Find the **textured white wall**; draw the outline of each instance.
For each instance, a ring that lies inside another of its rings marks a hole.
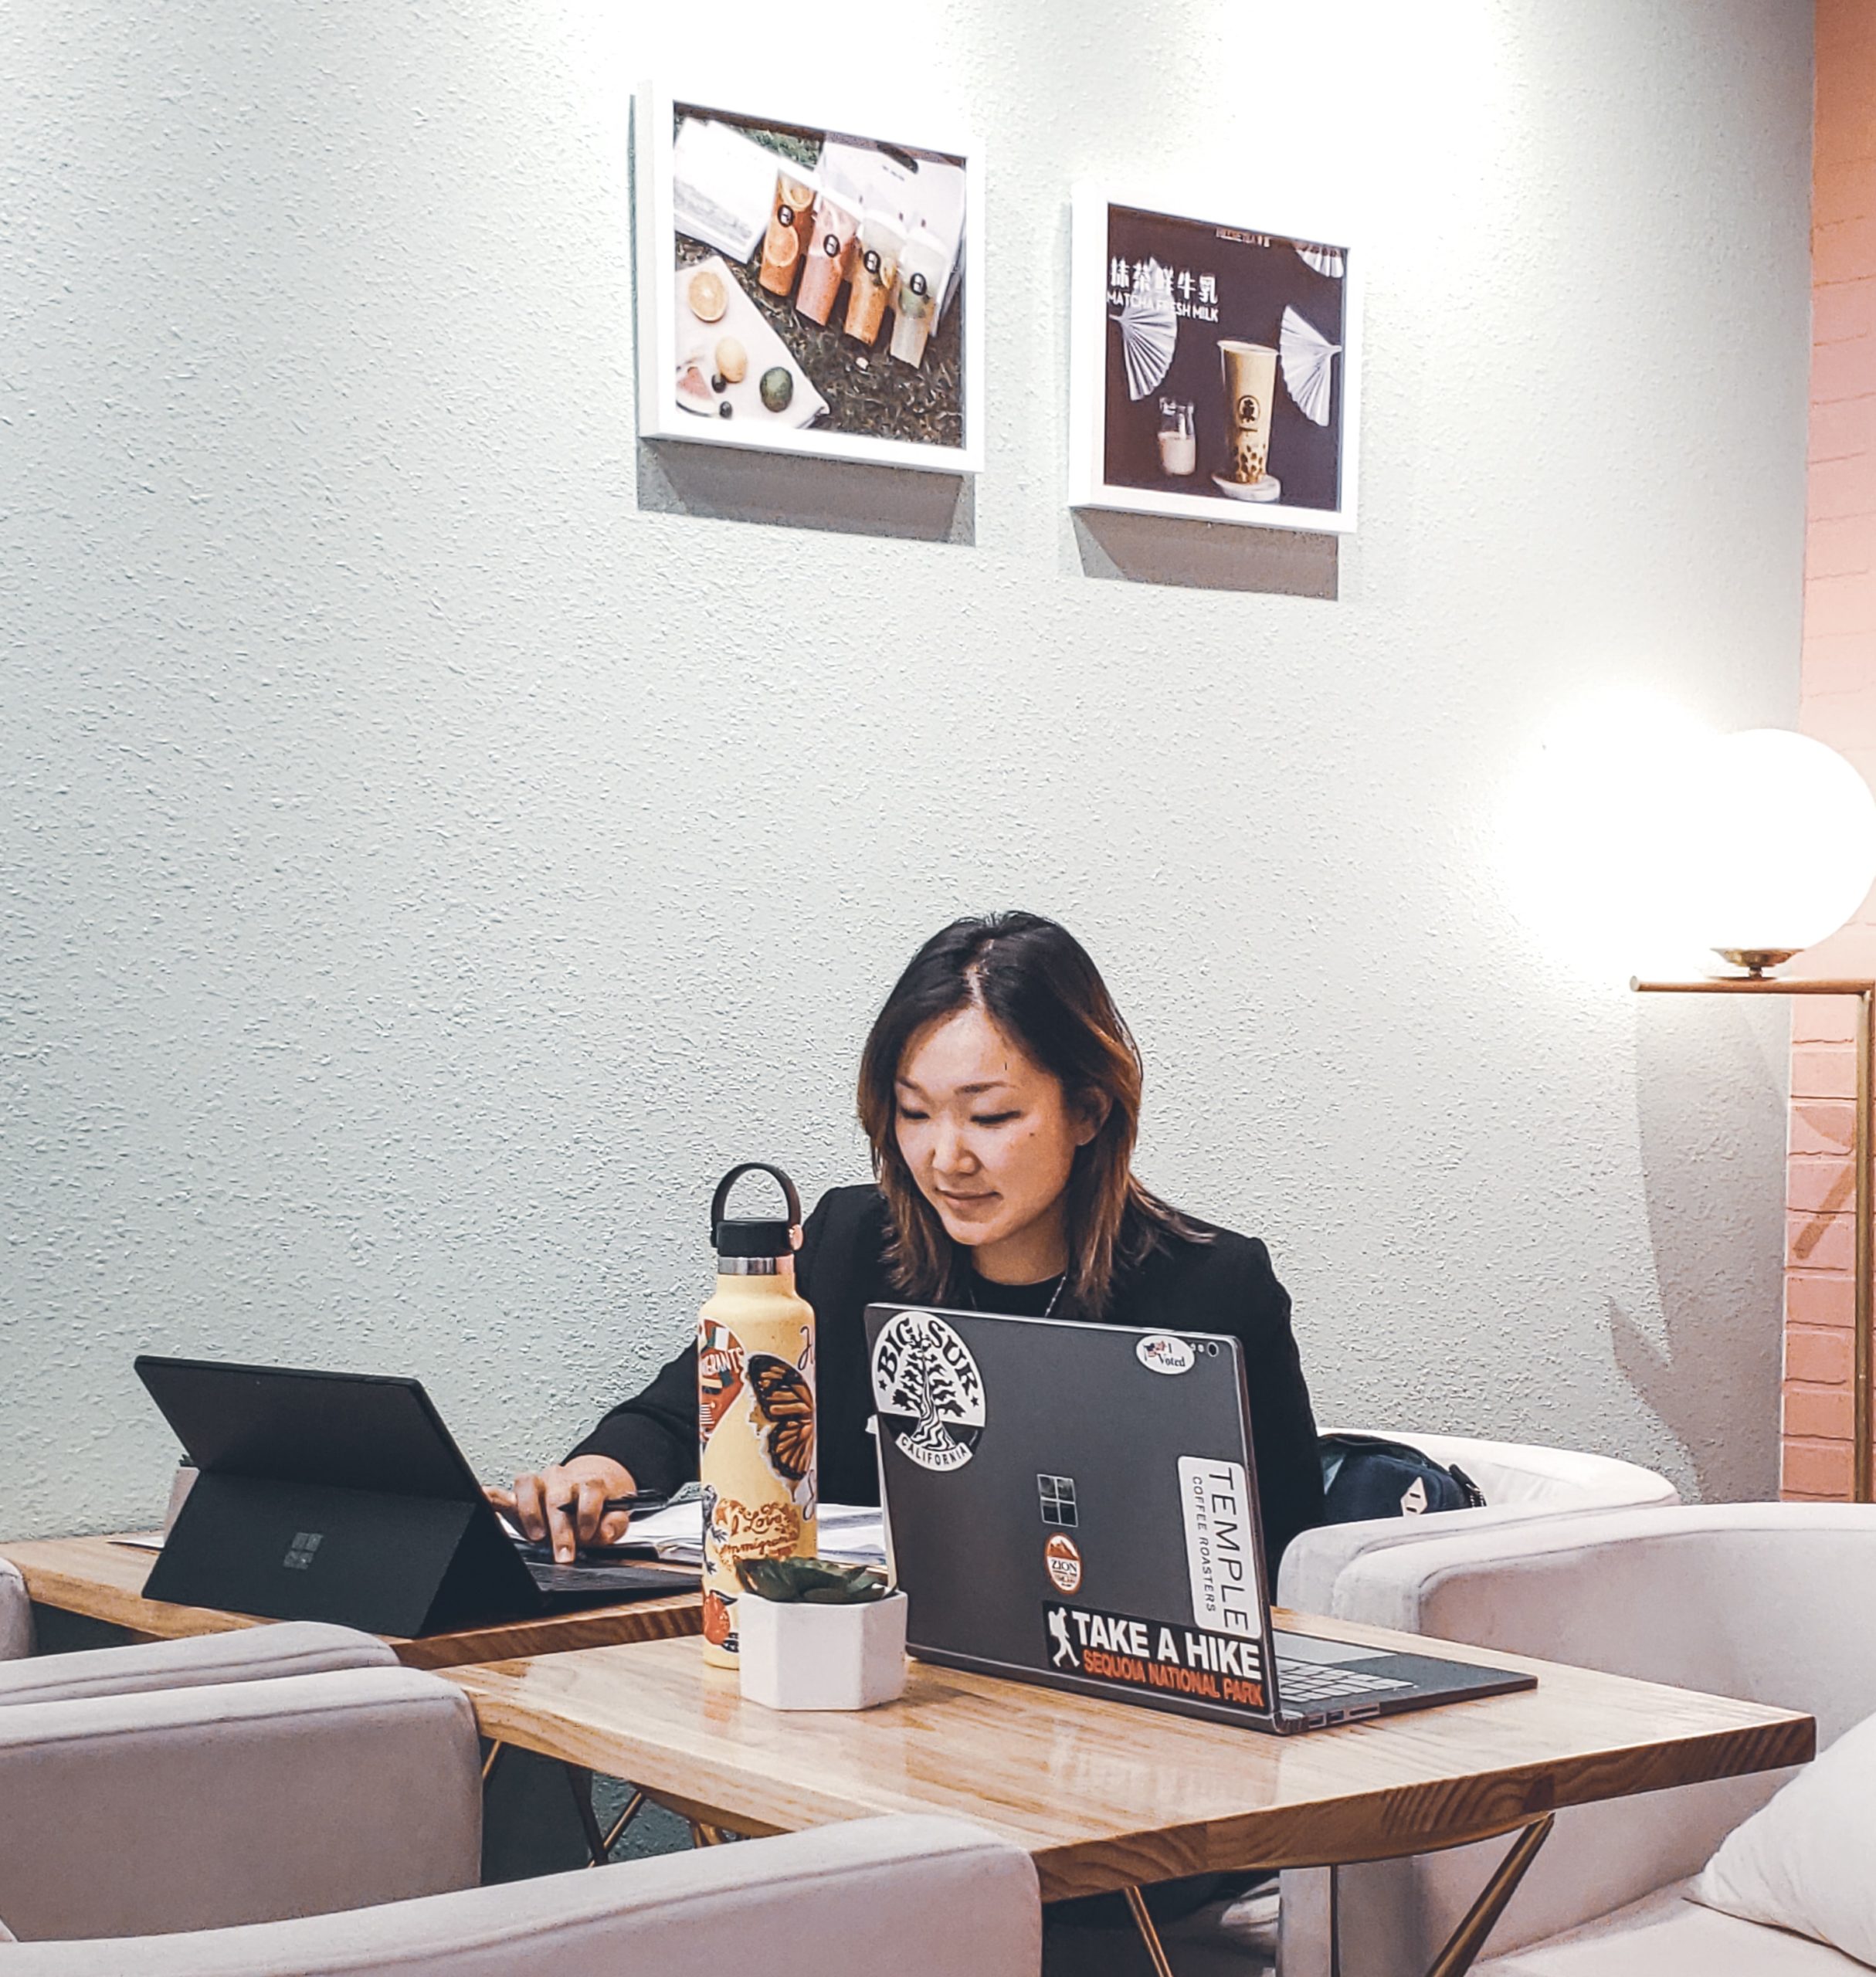
[[[0,763],[7,787],[0,924],[0,1525],[15,1534],[148,1519],[173,1452],[129,1370],[139,1348],[418,1372],[487,1471],[557,1450],[679,1340],[707,1285],[707,1192],[734,1157],[779,1158],[811,1189],[863,1175],[849,1087],[863,1026],[915,941],[956,911],[1019,902],[1065,917],[1101,959],[1149,1058],[1148,1177],[1191,1209],[1267,1235],[1291,1288],[1321,1412],[1530,1436],[1630,1454],[1717,1495],[1769,1493],[1774,1480],[1783,1061],[1776,1012],[1650,1005],[1559,965],[1509,909],[1496,822],[1518,761],[1544,723],[1613,684],[1641,685],[1725,727],[1794,715],[1806,351],[1810,9],[1798,0],[1345,0],[1281,8],[1262,0],[901,0],[850,59],[767,4],[0,0]],[[633,437],[629,93],[655,71],[759,107],[833,87],[888,118],[965,117],[989,153],[989,466],[973,493],[792,466],[819,530],[757,523],[711,460],[653,456]],[[1344,547],[1069,518],[1064,509],[1066,197],[1087,173],[1226,207],[1348,202],[1370,252],[1362,531]]]

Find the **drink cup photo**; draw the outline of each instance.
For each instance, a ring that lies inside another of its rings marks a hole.
[[[826,324],[840,286],[849,278],[858,215],[853,205],[825,187],[818,194],[812,212],[812,229],[796,305],[801,314],[818,325]]]
[[[898,214],[868,211],[860,220],[852,276],[852,288],[844,327],[846,334],[870,346],[877,339],[887,307],[894,291],[899,259],[905,237]]]
[[[920,367],[946,273],[948,257],[940,244],[921,229],[911,236],[900,256],[894,300],[894,326],[889,348],[892,358],[914,367]]]
[[[1228,339],[1219,340],[1230,454],[1229,477],[1240,486],[1253,487],[1264,480],[1267,469],[1271,413],[1277,380],[1277,351],[1274,348]]]
[[[1165,399],[1161,401],[1162,418],[1158,438],[1162,472],[1169,477],[1189,477],[1197,472],[1197,451],[1192,405],[1189,402]]]
[[[761,287],[783,297],[789,294],[801,270],[803,251],[811,236],[814,188],[799,168],[785,164],[778,170],[772,215],[763,244],[758,273]]]

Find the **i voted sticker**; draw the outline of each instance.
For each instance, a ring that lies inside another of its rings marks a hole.
[[[1151,1334],[1140,1339],[1135,1346],[1136,1356],[1142,1365],[1160,1374],[1172,1375],[1185,1373],[1194,1365],[1196,1358],[1192,1347],[1184,1340],[1169,1334]]]

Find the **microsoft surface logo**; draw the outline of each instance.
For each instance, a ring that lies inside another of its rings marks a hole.
[[[304,1571],[309,1568],[323,1540],[323,1534],[314,1532],[297,1533],[283,1561],[284,1568]]]

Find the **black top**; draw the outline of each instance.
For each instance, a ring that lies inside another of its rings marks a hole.
[[[1262,1241],[1196,1222],[1213,1239],[1199,1243],[1170,1236],[1136,1265],[1118,1271],[1104,1321],[1133,1328],[1231,1334],[1243,1345],[1267,1562],[1272,1579],[1288,1539],[1321,1520],[1323,1498],[1315,1423],[1290,1321],[1291,1304]],[[874,1186],[830,1189],[808,1219],[797,1261],[798,1289],[816,1311],[819,1491],[829,1502],[872,1504],[878,1494],[862,1314],[868,1304],[901,1300],[884,1257],[889,1226],[884,1199]],[[694,1342],[663,1368],[643,1392],[612,1410],[572,1455],[603,1454],[623,1464],[640,1489],[665,1492],[697,1476],[698,1415]],[[1040,1315],[1056,1285],[1006,1286],[977,1279],[972,1287],[979,1308],[1019,1316]]]

